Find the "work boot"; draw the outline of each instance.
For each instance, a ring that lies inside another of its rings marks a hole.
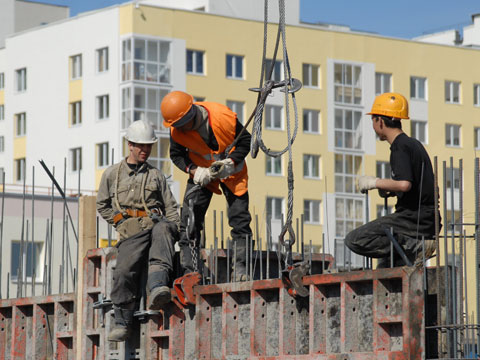
[[[168,271],[162,270],[149,273],[148,278],[147,284],[150,294],[148,300],[148,308],[151,310],[158,310],[162,308],[165,304],[171,301],[171,297],[170,288],[168,287],[169,279]]]
[[[151,310],[159,310],[166,304],[171,301],[171,295],[170,288],[167,286],[159,286],[157,287],[156,287],[150,292],[148,308]]]
[[[114,313],[115,321],[114,326],[109,333],[108,338],[109,341],[118,342],[122,342],[126,340],[130,335],[132,325],[133,321],[133,317],[134,309],[123,309],[119,307],[114,306]]]
[[[247,273],[247,269],[245,263],[240,262],[236,262],[233,266],[233,267],[231,275],[231,280],[234,282],[239,282],[248,281],[249,277]]]
[[[246,262],[247,252],[246,237],[250,238],[249,239],[249,244],[248,248],[254,247],[254,241],[248,236],[244,237],[240,237],[234,240],[233,250],[235,253],[235,242],[236,244],[236,257],[234,256],[232,265],[232,272],[231,277],[232,281],[238,282],[245,281],[250,281]]]
[[[436,250],[436,243],[434,239],[424,240],[425,244],[425,261],[433,257]],[[423,265],[423,255],[422,244],[420,241],[420,245],[418,248],[414,264],[415,266],[419,266]]]

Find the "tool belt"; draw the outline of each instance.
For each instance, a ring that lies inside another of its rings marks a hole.
[[[144,217],[148,216],[147,212],[144,210],[125,208],[127,209],[124,209],[123,213],[118,213],[114,215],[113,220],[115,225],[120,221],[123,219],[126,219],[130,217]],[[154,209],[150,209],[151,213],[156,214],[160,214],[160,211],[156,208],[152,208]]]

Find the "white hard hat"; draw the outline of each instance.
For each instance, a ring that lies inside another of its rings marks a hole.
[[[147,122],[143,120],[137,120],[132,123],[128,128],[125,137],[126,140],[133,143],[142,144],[154,144],[157,140],[154,130],[151,125]]]

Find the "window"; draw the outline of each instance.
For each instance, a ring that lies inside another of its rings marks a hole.
[[[303,174],[305,178],[312,178],[316,179],[320,178],[320,156],[318,155],[304,154],[303,157]]]
[[[362,115],[360,111],[356,111],[345,109],[335,108],[335,147],[345,149],[356,149],[358,150],[362,148],[362,136],[361,119]]]
[[[109,56],[108,47],[104,47],[96,50],[96,69],[98,73],[100,73],[108,71],[109,67]]]
[[[77,101],[77,102],[70,103],[70,122],[71,126],[80,125],[82,122],[82,105],[81,101]]]
[[[334,99],[336,103],[351,104],[361,104],[362,96],[361,67],[356,65],[335,63],[334,68]]]
[[[1,105],[0,106],[0,121],[1,121],[5,119],[5,109],[3,104]]]
[[[363,224],[364,211],[363,200],[359,199],[348,198],[340,197],[335,198],[336,218],[336,224],[335,229],[336,237],[343,239],[349,232]]]
[[[266,213],[267,211],[267,219],[276,220],[281,220],[283,217],[283,198],[277,197],[267,197],[267,208]]]
[[[418,121],[412,120],[411,123],[411,136],[416,139],[420,141],[423,144],[427,144],[427,122],[425,121]]]
[[[236,79],[243,79],[243,56],[226,54],[226,74],[227,78]]]
[[[480,106],[480,84],[474,84],[474,105],[476,106]]]
[[[266,67],[265,80],[270,80],[279,81],[283,80],[283,62],[278,60],[276,60],[272,70],[273,59],[266,59]],[[271,77],[269,77],[270,70],[272,73]]]
[[[445,102],[448,103],[455,104],[459,104],[460,102],[460,82],[450,81],[445,81]]]
[[[302,66],[302,74],[303,84],[304,86],[315,87],[319,87],[319,65],[307,64],[304,63]]]
[[[122,45],[122,81],[136,80],[154,83],[162,83],[171,84],[170,53],[170,42],[166,41],[149,40],[138,38],[123,40]],[[132,42],[133,44],[133,54],[132,51]]]
[[[5,138],[4,136],[0,136],[0,153],[3,153],[5,149]]]
[[[191,50],[186,50],[186,54],[187,74],[203,75],[204,73],[204,53],[203,51]]]
[[[4,72],[0,73],[0,90],[3,90],[4,88],[4,73],[2,73]]]
[[[79,55],[71,56],[70,59],[71,72],[70,75],[71,80],[73,80],[78,79],[82,77],[82,56],[80,53]]]
[[[24,158],[14,159],[15,176],[15,180],[16,182],[20,182],[24,180],[25,176],[26,164],[26,159]]]
[[[319,224],[321,223],[320,214],[321,213],[320,208],[321,202],[318,200],[304,200],[304,219],[305,223],[314,224]]]
[[[105,143],[100,143],[96,145],[97,155],[97,167],[100,168],[108,166],[109,162],[109,143],[107,142],[103,142]]]
[[[378,95],[387,92],[391,92],[391,79],[392,75],[387,73],[375,73],[375,94]]]
[[[283,117],[282,110],[282,106],[272,105],[266,105],[265,108],[266,129],[270,129],[281,130],[283,129],[283,122],[282,115]]]
[[[26,68],[22,68],[15,71],[16,76],[15,79],[15,88],[17,92],[21,92],[26,91],[27,87],[26,70]]]
[[[193,96],[193,101],[196,102],[201,102],[205,101],[206,98],[201,96]]]
[[[316,110],[312,110],[304,109],[303,114],[303,131],[307,133],[311,133],[318,134],[320,133],[320,119],[319,121],[320,116],[320,112]]]
[[[41,272],[40,256],[42,251],[43,243],[34,242],[34,246],[31,242],[24,242],[22,250],[22,243],[19,241],[11,241],[11,281],[18,281],[20,262],[21,260],[22,268],[21,273],[23,276],[23,280],[31,281],[33,274],[37,280]],[[31,260],[35,258],[35,262]]]
[[[356,191],[355,180],[361,168],[362,161],[362,157],[360,156],[348,154],[343,154],[335,153],[335,192],[340,193],[355,193]]]
[[[280,176],[283,174],[282,163],[282,158],[281,156],[277,157],[273,157],[266,155],[265,154],[266,160],[266,175],[275,176]]]
[[[460,125],[446,124],[446,144],[447,146],[458,147],[460,146],[460,130],[461,126]]]
[[[458,225],[462,222],[461,219],[461,213],[458,209],[453,211],[454,219],[453,224],[451,217],[452,217],[451,208],[450,210],[446,216],[445,222],[446,230],[447,228],[447,233],[450,234],[452,233],[452,226],[454,229],[454,233],[456,234],[460,234],[462,229],[462,225]],[[452,257],[450,254],[449,257],[450,265],[452,262]],[[459,262],[461,263],[461,259]]]
[[[162,124],[163,120],[160,110],[160,104],[165,95],[168,93],[168,89],[156,88],[149,88],[141,86],[130,86],[122,89],[122,129],[127,129],[130,124],[134,121],[143,119],[149,122],[156,131],[163,131],[169,134],[168,130],[164,128]]]
[[[26,135],[26,113],[17,113],[19,114],[15,114],[15,133],[17,137],[24,136]]]
[[[104,120],[109,118],[109,95],[102,95],[96,97],[96,107],[97,119],[100,120]]]
[[[426,88],[427,79],[423,77],[412,77],[414,76],[410,77],[410,95],[411,99],[426,100],[427,98],[427,86]]]
[[[480,128],[478,127],[474,129],[474,143],[475,149],[480,149]]]
[[[452,169],[453,171],[453,186],[454,190],[459,190],[460,188],[460,173],[459,168],[446,168],[446,187],[449,191],[452,187]]]
[[[70,154],[71,170],[72,172],[76,172],[80,170],[82,170],[82,149],[83,148],[80,147],[76,148],[70,149]]]
[[[386,179],[390,179],[391,177],[391,167],[389,162],[383,161],[377,161],[376,164],[376,177]]]
[[[237,114],[237,119],[243,124],[245,123],[244,114],[244,102],[227,100],[226,104],[231,110]]]

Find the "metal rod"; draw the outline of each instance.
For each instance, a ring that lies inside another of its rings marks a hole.
[[[51,278],[52,266],[53,244],[53,239],[54,235],[53,230],[53,222],[54,200],[55,183],[52,179],[52,186],[51,207],[50,220],[49,241],[48,264],[49,264],[48,268],[47,283],[47,294],[51,294],[52,293],[51,286]],[[52,172],[53,178],[55,175],[55,167],[52,168]]]
[[[77,209],[77,225],[78,233],[79,235],[80,225],[80,208],[81,188],[81,166],[79,168],[78,175],[78,188]],[[76,262],[75,269],[78,269],[78,265],[79,244],[78,237],[76,234],[75,229],[72,222],[72,231],[74,232],[76,240]],[[75,283],[73,285],[75,290],[76,285]],[[113,152],[112,154],[112,159],[113,157]]]
[[[7,272],[7,297],[6,297],[7,299],[10,298],[10,272]]]
[[[326,233],[322,232],[322,251],[323,255],[322,260],[322,273],[325,273],[326,268],[325,253],[325,234]]]
[[[301,242],[298,241],[299,233],[299,220],[300,219],[296,218],[296,239],[297,237],[296,246],[296,252],[299,253],[300,251],[299,247],[300,247],[299,243]]]
[[[237,265],[236,267],[237,255],[237,241],[233,241],[234,249],[233,248],[234,254],[234,256],[232,260],[233,266],[233,280],[235,283],[237,279],[236,277]]]
[[[227,281],[226,279],[227,284],[229,281],[230,283],[230,242],[228,238],[227,239],[227,249],[226,254],[227,252],[226,266]]]
[[[393,234],[393,229],[390,230],[385,228],[384,231],[387,236],[391,242],[392,242],[395,249],[402,259],[407,266],[412,266],[411,262],[406,255],[400,244],[398,243]]]
[[[223,211],[221,211],[220,214],[220,218],[221,234],[221,248],[224,249],[224,226]]]
[[[96,248],[97,248],[101,247],[99,245],[99,217],[97,214],[96,219]]]
[[[247,242],[249,243],[249,247],[250,257],[249,255],[250,261],[250,275],[249,280],[253,280],[253,242],[252,235],[248,235],[246,236]]]
[[[267,217],[266,237],[266,243],[267,241],[266,248],[267,246],[266,252],[267,250],[266,259],[266,279],[270,279],[270,252],[272,239],[271,236],[271,218]]]
[[[62,257],[61,268],[62,272],[60,277],[62,280],[60,284],[59,291],[61,293],[63,293],[65,274],[65,233],[66,229],[64,220],[66,215],[66,198],[63,205],[62,226]],[[66,192],[66,174],[67,160],[65,156],[64,161],[64,185],[63,190],[65,194]]]
[[[263,280],[263,260],[262,243],[262,238],[260,237],[258,237],[258,247],[260,262],[259,261],[260,271],[260,280]]]
[[[436,284],[437,298],[440,299],[440,265],[441,257],[439,237],[440,227],[439,200],[438,175],[438,159],[436,155],[434,158],[434,196],[435,218],[435,232],[436,254]],[[443,346],[442,344],[443,340],[443,336],[441,333],[437,333],[437,339],[438,343],[437,354],[441,354]],[[442,319],[441,318],[441,301],[437,300],[437,324],[441,324]]]
[[[214,279],[214,284],[217,284],[218,268],[218,239],[215,235],[214,240]]]
[[[28,294],[27,293],[28,277],[27,275],[28,273],[27,268],[29,264],[28,263],[28,254],[29,234],[29,221],[27,218],[26,223],[26,235],[25,240],[26,238],[25,244],[26,242],[25,257],[25,277],[24,288],[24,292],[25,298]]]
[[[463,225],[460,225],[459,232],[459,296],[458,300],[459,306],[458,313],[460,324],[464,324],[463,309],[464,311],[463,300],[463,254],[464,250],[463,245],[464,228]],[[463,161],[461,158],[459,161],[459,210],[460,212],[459,217],[460,223],[463,223],[463,213],[464,209],[463,202]],[[464,337],[462,333],[459,333],[460,337]],[[461,354],[463,353],[464,349],[462,349]]]
[[[313,253],[312,244],[312,240],[309,240],[309,273],[312,274],[312,263]]]
[[[210,249],[209,266],[210,284],[213,284],[214,282],[214,258],[213,247],[214,246],[210,245]]]
[[[26,176],[26,166],[24,162],[23,167],[23,179],[22,202],[22,214],[21,235],[21,239],[19,255],[19,270],[17,274],[17,297],[23,297],[24,269],[24,260],[25,250],[24,246],[25,236],[24,238],[25,232],[25,210]]]
[[[450,319],[451,313],[450,303],[449,276],[448,244],[447,230],[448,226],[447,197],[447,189],[446,185],[447,175],[446,161],[443,161],[443,183],[444,215],[447,222],[446,226],[444,226],[444,242],[445,264],[445,290],[446,312],[446,318],[445,316],[446,326],[452,323]],[[450,332],[448,329],[446,338],[447,342],[447,346],[448,356],[452,357],[451,350],[451,345]]]
[[[476,279],[476,320],[477,324],[480,324],[480,195],[480,158],[477,157],[475,160],[475,172],[474,176],[475,180],[475,217],[476,221],[475,234],[475,251],[476,255],[475,257]],[[477,331],[477,352],[480,348],[480,331]]]
[[[67,227],[66,235],[67,255],[68,255],[66,259],[67,263],[66,268],[66,284],[67,294],[69,291],[68,282],[68,278],[69,274],[68,273],[68,268],[70,264],[70,270],[72,278],[72,282],[75,291],[76,286],[75,285],[75,278],[74,276],[75,268],[73,268],[73,261],[72,263],[70,244],[69,238],[68,225],[67,218],[65,219],[66,223],[66,229]]]
[[[455,201],[454,197],[455,181],[453,161],[453,157],[450,157],[451,181],[450,187],[451,211],[451,236],[452,244],[451,242],[452,264],[452,272],[451,276],[452,284],[451,288],[452,304],[452,323],[457,324],[457,301],[456,270],[457,265],[456,264],[455,236]],[[454,328],[453,333],[453,356],[457,358],[457,332]]]
[[[43,280],[43,287],[42,291],[44,296],[46,295],[47,285],[47,255],[49,251],[48,249],[49,229],[49,220],[47,217],[46,222],[46,230],[45,243],[44,260],[43,265],[44,263]]]
[[[304,214],[301,214],[301,227],[300,225],[301,233],[301,237],[300,235],[302,250],[302,261],[306,260],[304,258]],[[298,239],[297,242],[298,244]]]
[[[31,201],[32,208],[31,225],[32,231],[31,229],[32,243],[32,288],[31,290],[32,296],[35,296],[36,278],[36,257],[35,234],[35,229],[34,225],[35,215],[34,208],[35,210],[35,166],[32,166],[32,203]]]
[[[0,299],[2,299],[2,263],[3,263],[2,259],[3,253],[2,249],[3,241],[3,236],[4,214],[4,210],[5,188],[5,173],[6,172],[2,171],[2,189],[1,206],[2,212],[1,212],[0,233]],[[9,283],[7,280],[7,295],[8,293]],[[7,297],[8,299],[8,294]]]

